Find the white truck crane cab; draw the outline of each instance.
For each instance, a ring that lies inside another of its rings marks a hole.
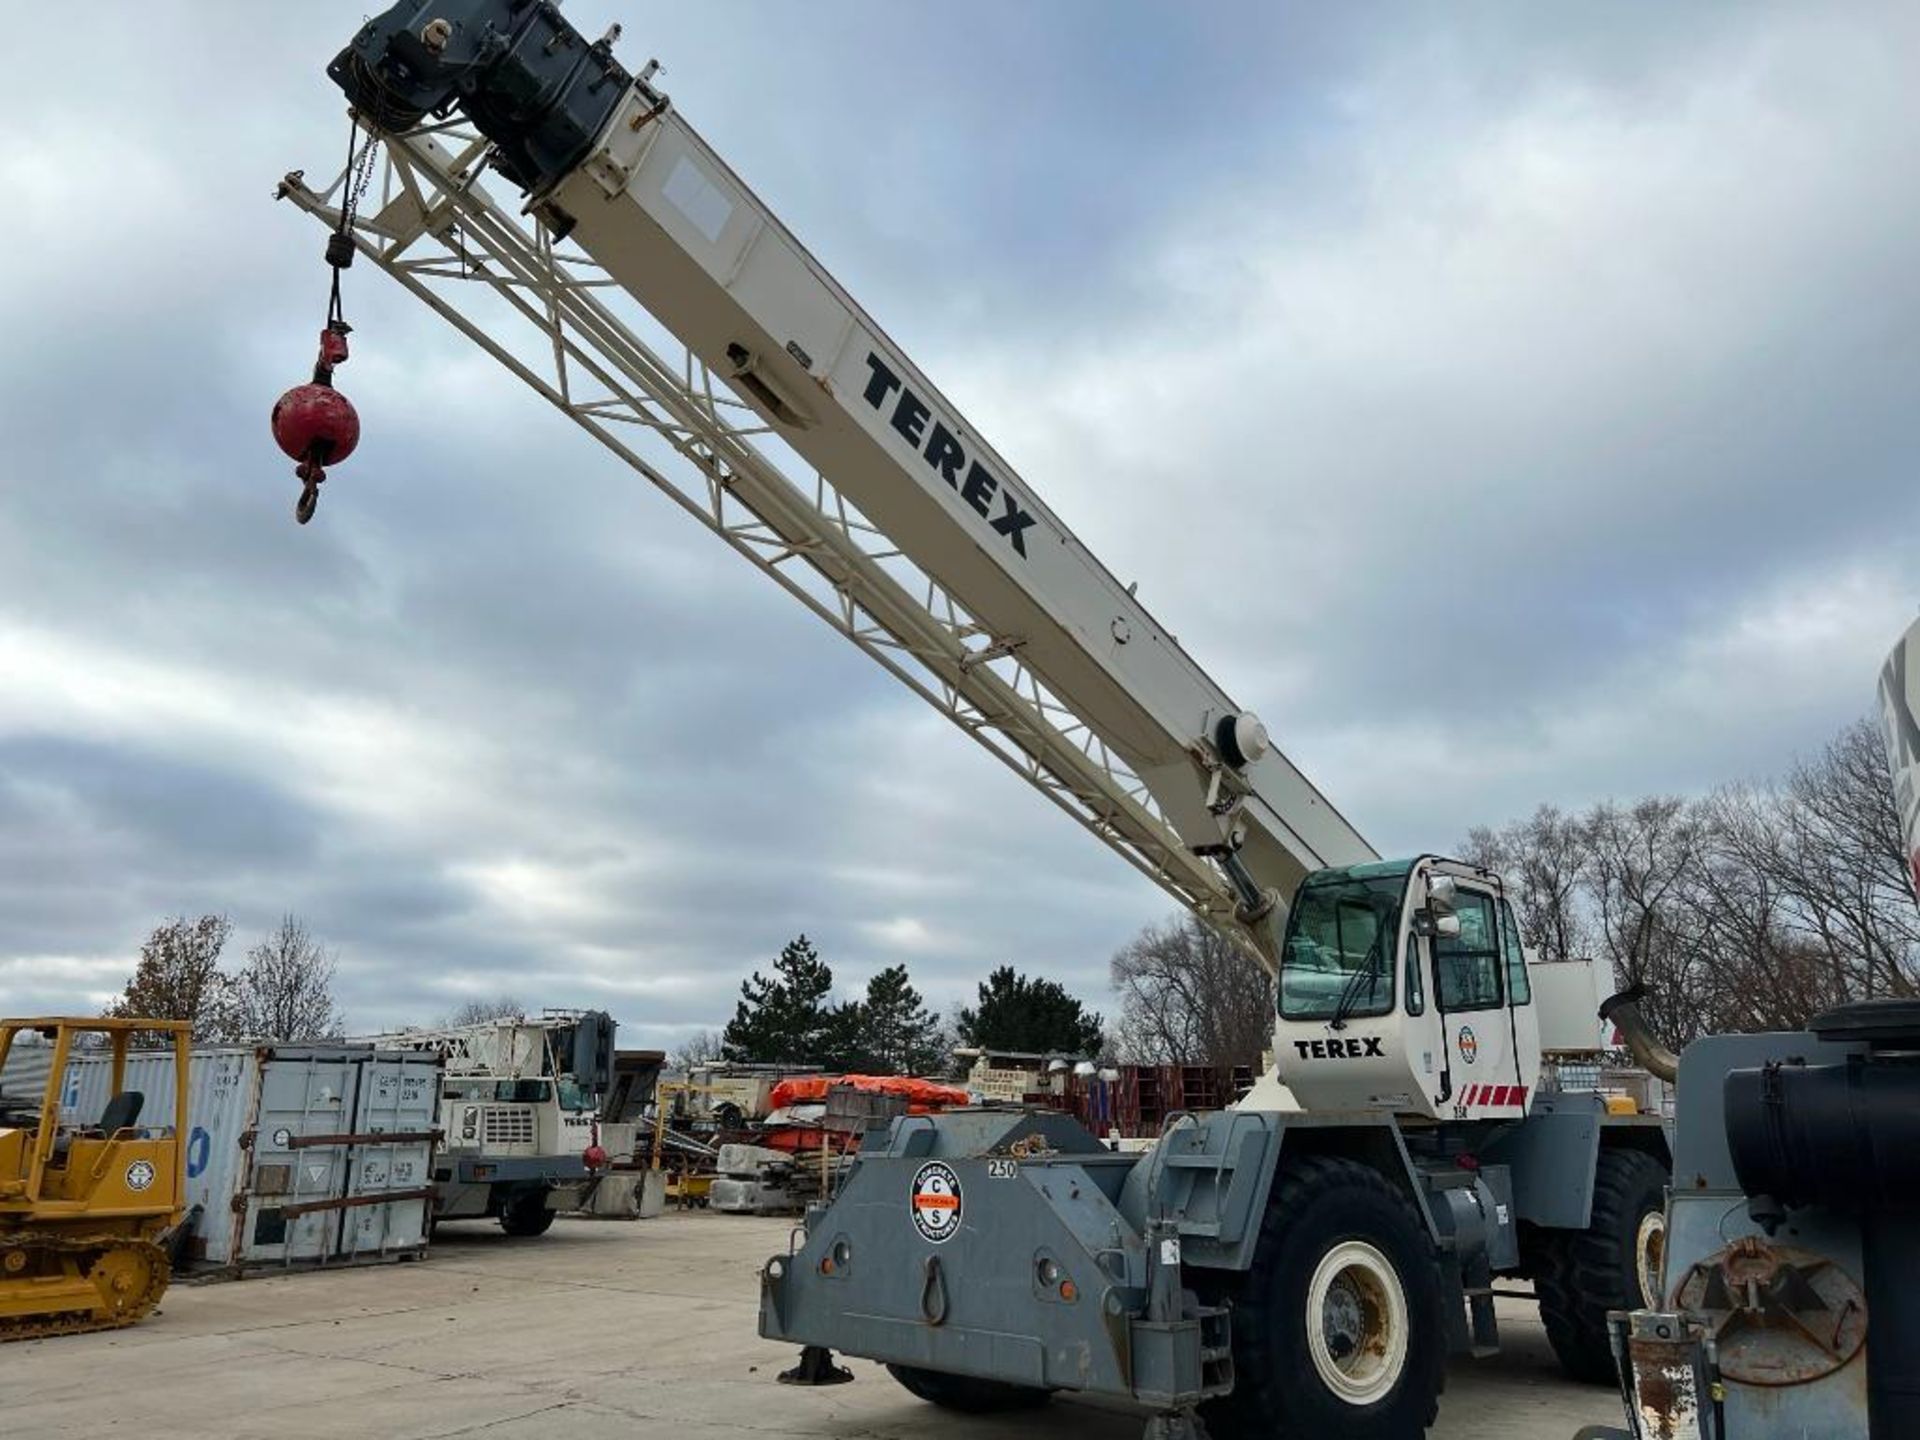
[[[1279,979],[1275,1058],[1279,1078],[1307,1111],[1371,1110],[1431,1120],[1513,1119],[1525,1114],[1538,1085],[1541,1057],[1540,1026],[1519,927],[1498,877],[1477,867],[1433,856],[1326,869],[1309,876],[1295,895],[1285,930]]]
[[[1496,876],[1432,856],[1389,863],[1093,553],[677,111],[652,80],[573,28],[552,0],[405,0],[367,21],[329,66],[358,126],[352,164],[322,190],[290,172],[278,194],[333,230],[326,253],[362,255],[547,399],[688,514],[1182,904],[1243,943],[1278,980],[1278,1072],[1235,1110],[1176,1116],[1150,1153],[1115,1153],[1064,1115],[997,1107],[907,1118],[867,1137],[840,1191],[761,1272],[760,1333],[803,1346],[796,1383],[832,1379],[831,1349],[878,1359],[916,1397],[956,1410],[1008,1409],[1070,1390],[1136,1406],[1158,1440],[1214,1435],[1406,1440],[1433,1422],[1447,1356],[1496,1349],[1495,1277],[1532,1277],[1550,1342],[1569,1371],[1600,1381],[1613,1375],[1606,1311],[1640,1303],[1642,1243],[1661,1207],[1669,1159],[1659,1116],[1613,1114],[1598,1094],[1539,1093],[1540,1027],[1516,927]]]

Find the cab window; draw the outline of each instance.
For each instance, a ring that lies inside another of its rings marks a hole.
[[[1403,877],[1391,876],[1308,885],[1300,892],[1290,916],[1279,987],[1280,1013],[1287,1020],[1323,1020],[1377,1016],[1390,1013],[1394,1005],[1395,969]]]
[[[1506,967],[1508,992],[1515,1006],[1530,1004],[1530,978],[1527,971],[1524,949],[1510,902],[1503,898],[1500,902],[1501,935]]]
[[[1503,957],[1493,900],[1488,896],[1463,890],[1458,893],[1453,908],[1461,924],[1458,936],[1434,936],[1432,940],[1440,1004],[1444,1011],[1453,1012],[1493,1008],[1500,1006]]]

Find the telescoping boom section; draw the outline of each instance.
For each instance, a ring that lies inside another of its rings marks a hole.
[[[346,217],[354,245],[485,346],[1188,906],[1242,927],[1271,967],[1277,968],[1276,920],[1308,871],[1375,858],[1364,839],[1269,741],[1264,726],[1215,683],[678,114],[646,73],[635,78],[613,57],[610,39],[590,45],[549,5],[497,0],[401,5],[369,22],[330,68],[388,161],[378,194]],[[281,194],[338,225],[351,180],[317,193],[296,173]],[[497,202],[488,168],[529,195],[524,210]],[[685,355],[662,355],[656,332]],[[509,319],[532,331],[508,338]]]

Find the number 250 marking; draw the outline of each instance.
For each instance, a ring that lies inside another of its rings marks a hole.
[[[1011,1179],[1017,1175],[1017,1163],[1014,1159],[1000,1158],[989,1158],[987,1164],[987,1174],[989,1179]]]

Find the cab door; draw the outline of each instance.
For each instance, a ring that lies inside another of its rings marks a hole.
[[[1422,1112],[1438,1118],[1450,1117],[1455,1096],[1451,1087],[1444,1020],[1435,1003],[1430,939],[1413,920],[1414,905],[1410,901],[1401,939],[1400,983],[1402,1028],[1407,1065],[1425,1103]]]
[[[1432,957],[1432,997],[1439,1019],[1440,1066],[1451,1098],[1437,1110],[1443,1117],[1459,1119],[1518,1118],[1529,1101],[1529,1079],[1523,1076],[1516,1024],[1507,1003],[1509,958],[1503,935],[1503,899],[1491,888],[1459,876],[1449,910],[1458,920],[1458,933],[1433,935],[1425,940]],[[1534,1045],[1537,1066],[1537,1030]]]

